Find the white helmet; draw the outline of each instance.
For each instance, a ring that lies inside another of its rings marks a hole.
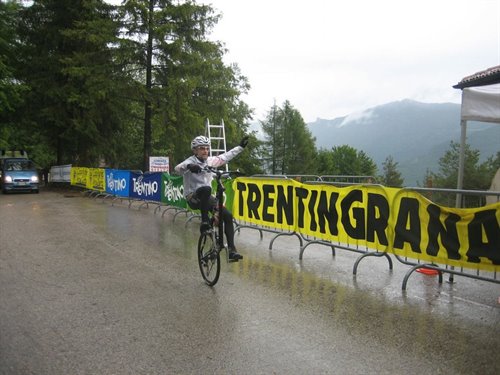
[[[208,137],[202,136],[197,136],[192,140],[191,145],[192,149],[194,149],[200,146],[206,146],[210,147],[210,141]]]

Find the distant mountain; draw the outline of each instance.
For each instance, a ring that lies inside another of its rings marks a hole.
[[[423,181],[425,174],[427,170],[438,172],[438,161],[449,148],[450,141],[460,141],[460,104],[449,103],[439,104],[422,103],[410,100],[403,100],[382,105],[357,113],[331,120],[320,119],[308,124],[310,131],[315,138],[317,147],[329,149],[333,147],[346,144],[358,150],[362,150],[376,162],[381,174],[382,164],[390,154],[398,164],[398,168],[405,180],[405,186],[415,186]],[[500,150],[500,125],[496,124],[469,122],[467,130],[467,141],[473,149],[478,149],[481,153],[481,161]]]

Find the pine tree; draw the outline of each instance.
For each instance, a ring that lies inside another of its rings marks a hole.
[[[9,1],[8,3],[0,2],[0,119],[3,123],[7,117],[8,113],[12,113],[22,99],[21,94],[25,87],[15,80],[16,58],[18,47],[16,41],[17,40],[16,23],[20,7],[16,2]]]
[[[95,166],[102,157],[109,159],[119,151],[121,145],[111,143],[116,139],[115,135],[123,132],[121,119],[128,113],[119,98],[126,85],[121,73],[113,61],[113,55],[110,45],[115,44],[119,25],[113,19],[113,8],[100,0],[35,0],[32,5],[25,8],[22,13],[20,33],[23,44],[20,77],[32,89],[26,101],[30,104],[25,109],[29,116],[25,121],[31,128],[31,134],[35,128],[44,142],[57,151],[56,164],[68,163]]]
[[[207,34],[219,19],[210,6],[197,4],[193,1],[179,2],[163,0],[127,0],[123,6],[123,26],[126,31],[122,44],[130,57],[130,68],[135,69],[138,82],[142,85],[140,99],[144,106],[144,168],[151,153],[155,150],[172,155],[175,160],[181,160],[190,151],[189,142],[194,136],[205,133],[204,125],[207,118],[213,123],[218,123],[222,118],[226,126],[226,136],[229,144],[239,139],[247,127],[246,121],[250,115],[250,109],[239,100],[239,96],[247,91],[249,87],[245,77],[241,75],[236,65],[226,66],[222,60],[224,51],[220,43],[208,40]]]
[[[372,159],[363,151],[359,151],[352,147],[347,145],[343,145],[341,146],[335,146],[330,150],[325,150],[323,149],[319,151],[320,161],[318,164],[318,174],[323,175],[336,176],[363,176],[370,177],[375,176],[377,169],[376,165]]]
[[[282,109],[274,105],[269,112],[265,121],[261,124],[266,137],[266,153],[270,171],[273,174],[287,174],[291,175],[308,174],[314,174],[316,170],[316,155],[315,140],[310,132],[299,111],[292,106],[289,101],[284,101]]]
[[[16,58],[18,51],[16,24],[18,17],[20,6],[14,1],[0,2],[0,125],[0,149],[11,149],[18,145],[18,135],[15,130],[17,121],[15,114],[16,109],[21,105],[23,96],[27,87],[16,79],[16,71],[17,67]]]
[[[379,182],[385,186],[394,187],[402,187],[404,180],[401,176],[401,173],[397,170],[398,163],[394,161],[393,156],[388,156],[382,164],[383,168],[383,175],[379,177]]]
[[[19,37],[20,47],[15,54],[14,69],[4,70],[2,63],[6,66],[3,54],[0,61],[0,74],[5,74],[7,81],[26,88],[26,93],[17,102],[12,117],[16,119],[16,132],[10,131],[8,126],[3,127],[1,137],[12,138],[13,134],[29,149],[45,156],[46,163],[96,165],[103,159],[107,166],[132,169],[146,168],[148,156],[152,153],[173,156],[172,163],[183,158],[191,152],[189,144],[192,137],[205,132],[204,125],[207,118],[214,124],[224,119],[228,147],[236,145],[248,128],[251,110],[239,97],[250,89],[248,82],[236,64],[227,65],[223,63],[224,49],[222,43],[208,40],[208,33],[219,18],[209,6],[197,4],[193,1],[141,0],[127,0],[115,8],[101,0],[35,0],[24,4],[14,17],[0,19],[0,30],[12,20],[19,21]],[[235,163],[251,166],[258,156],[258,145],[252,146]],[[14,108],[15,95],[11,95],[5,105]],[[6,92],[14,86],[0,86]]]
[[[500,166],[500,152],[495,156],[491,156],[484,163],[479,163],[480,155],[479,149],[471,149],[470,145],[466,143],[464,153],[465,161],[463,187],[464,190],[488,190],[492,179],[497,170]],[[432,172],[433,187],[438,188],[442,188],[455,189],[457,184],[460,152],[460,143],[451,141],[449,148],[439,160],[439,171],[436,173]],[[463,206],[466,207],[472,207],[484,205],[485,197],[465,196]],[[438,194],[434,194],[435,202],[447,205],[454,205],[454,201],[449,199],[449,194],[442,196]]]

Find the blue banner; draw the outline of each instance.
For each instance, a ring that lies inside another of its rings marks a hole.
[[[106,169],[106,192],[110,194],[116,195],[118,196],[129,197],[130,183],[130,171],[119,170],[113,169]]]
[[[161,190],[162,172],[156,172],[141,174],[132,172],[130,175],[130,197],[144,200],[161,202]]]

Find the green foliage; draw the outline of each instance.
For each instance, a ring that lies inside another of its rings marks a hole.
[[[395,162],[392,156],[388,156],[382,165],[383,167],[383,175],[379,176],[377,182],[383,185],[391,187],[402,187],[404,180],[401,175],[397,168],[398,166],[398,162]]]
[[[484,163],[479,163],[480,152],[472,148],[466,143],[464,153],[465,157],[463,187],[464,190],[488,190],[492,180],[496,172],[500,166],[500,152],[497,152],[496,156],[491,156]],[[460,149],[460,143],[451,141],[449,148],[439,160],[439,172],[430,172],[427,177],[427,185],[436,188],[456,189],[457,185],[459,165]],[[450,199],[450,194],[434,194],[432,198],[435,202],[447,205],[454,205],[454,196],[452,197],[453,203]],[[484,204],[484,197],[467,196],[464,206],[467,207],[479,206]]]
[[[0,2],[0,121],[0,145],[4,148],[25,148],[42,164],[72,164],[90,166],[103,165],[116,168],[142,169],[149,155],[169,155],[173,163],[190,153],[189,140],[196,135],[205,133],[205,119],[225,120],[228,144],[236,144],[247,129],[251,111],[238,97],[249,89],[249,84],[236,65],[225,65],[222,60],[225,51],[220,42],[209,41],[206,36],[219,18],[208,5],[199,5],[192,1],[176,2],[161,0],[128,0],[115,8],[100,0],[36,0],[32,2]],[[255,163],[257,148],[246,154],[247,163]]]
[[[220,43],[207,40],[206,35],[216,23],[219,18],[209,6],[197,4],[193,2],[175,3],[168,1],[136,0],[125,2],[123,9],[123,26],[127,32],[123,35],[122,46],[131,60],[144,94],[140,100],[144,103],[144,138],[145,162],[149,154],[168,154],[174,163],[183,159],[191,152],[189,145],[191,139],[196,135],[205,133],[204,123],[206,119],[217,122],[221,119],[225,119],[227,143],[235,142],[247,128],[246,122],[250,115],[249,107],[238,99],[240,95],[247,92],[249,86],[245,77],[241,75],[236,65],[225,66],[222,60],[224,52]]]
[[[14,1],[8,1],[6,2],[0,2],[0,125],[0,149],[14,149],[25,148],[22,142],[18,138],[16,132],[16,112],[23,102],[23,97],[29,88],[16,78],[18,39],[16,24],[21,7]]]
[[[16,19],[17,19],[20,7],[16,2],[10,1],[5,3],[0,1],[0,119],[3,123],[22,100],[22,95],[26,87],[15,79],[15,68],[17,41]]]
[[[266,119],[261,125],[266,137],[265,145],[264,158],[266,162],[265,169],[269,170],[271,174],[286,174],[290,175],[307,174],[314,174],[316,170],[316,155],[315,140],[312,136],[300,113],[288,101],[284,101],[282,109],[274,105],[269,112]]]
[[[323,148],[319,148],[317,155],[317,173],[320,175],[334,175],[339,174],[335,169],[333,156],[332,151]]]
[[[465,152],[464,176],[463,189],[470,190],[488,190],[492,176],[489,171],[491,161],[479,164],[479,151],[471,149],[466,143]],[[456,188],[458,176],[460,149],[460,143],[451,141],[449,148],[439,160],[439,168],[438,172],[432,174],[434,187],[445,188]]]
[[[352,147],[347,145],[333,147],[331,150],[320,149],[318,159],[318,174],[323,175],[359,176],[375,176],[377,169],[376,165],[372,159],[362,151],[359,151]]]
[[[18,111],[18,127],[24,130],[24,134],[36,134],[45,147],[30,143],[30,137],[23,138],[27,148],[31,147],[36,154],[41,149],[53,156],[37,155],[35,159],[60,164],[73,164],[87,166],[97,166],[102,159],[109,160],[120,153],[121,145],[112,146],[115,136],[124,131],[125,124],[122,120],[128,113],[128,108],[120,101],[120,94],[126,90],[128,84],[113,61],[113,52],[110,46],[116,39],[119,25],[112,17],[112,8],[99,0],[82,1],[38,0],[21,11],[19,33],[22,44],[19,49],[18,78],[31,88],[25,99],[25,106]]]

